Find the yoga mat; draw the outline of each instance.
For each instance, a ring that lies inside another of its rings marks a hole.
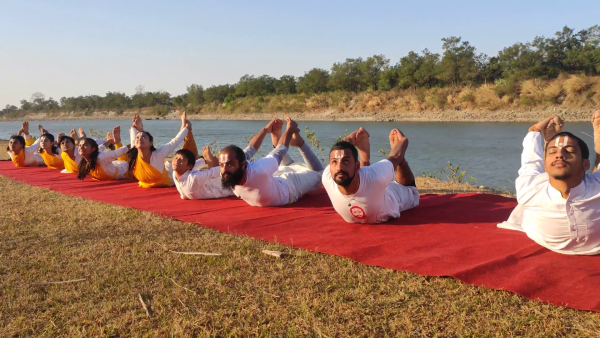
[[[432,276],[450,276],[472,285],[511,291],[530,299],[582,310],[600,312],[600,256],[571,256],[554,253],[534,243],[524,233],[497,228],[496,224],[507,219],[517,202],[513,199],[492,195],[478,194],[422,195],[418,208],[403,212],[399,219],[376,225],[347,224],[333,209],[324,189],[319,189],[308,194],[291,206],[264,208],[250,207],[244,201],[233,198],[214,200],[181,200],[175,188],[151,189],[138,188],[136,182],[130,181],[93,182],[90,178],[79,182],[74,174],[61,174],[43,167],[15,168],[11,162],[0,161],[0,175],[35,186],[46,188],[65,194],[151,212],[166,217],[170,217],[227,233],[240,234],[323,253],[341,256],[366,264]]]

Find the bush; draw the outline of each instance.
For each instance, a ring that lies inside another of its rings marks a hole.
[[[493,111],[498,109],[504,106],[505,102],[498,96],[491,85],[484,85],[476,89],[475,94],[475,102],[477,106]]]
[[[159,117],[163,117],[167,115],[170,111],[170,107],[165,105],[157,105],[152,108],[151,113]]]
[[[499,97],[507,96],[513,98],[518,97],[520,88],[519,87],[518,81],[513,78],[507,79],[499,79],[495,81],[495,90]]]
[[[543,102],[545,98],[544,90],[547,85],[545,81],[534,79],[524,81],[521,86],[520,97],[521,103],[527,105],[536,105]]]

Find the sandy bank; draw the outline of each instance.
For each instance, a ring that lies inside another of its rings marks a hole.
[[[536,122],[552,114],[556,114],[571,122],[589,121],[593,109],[587,108],[576,110],[559,109],[555,107],[542,110],[518,110],[485,112],[479,111],[453,111],[391,112],[363,113],[341,113],[333,111],[285,113],[223,113],[215,114],[211,113],[189,114],[190,119],[201,120],[269,120],[276,117],[280,118],[287,115],[299,121],[412,121],[427,122]],[[10,119],[4,118],[3,121],[20,120],[93,120],[116,119],[130,119],[135,114],[139,114],[146,119],[171,119],[178,118],[179,111],[173,110],[163,117],[152,115],[149,109],[126,111],[120,114],[113,111],[101,111],[84,114],[76,112],[49,112],[29,113],[21,117]]]

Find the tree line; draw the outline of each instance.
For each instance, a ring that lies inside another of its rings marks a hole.
[[[412,51],[393,64],[383,55],[375,55],[365,58],[348,58],[344,62],[334,63],[330,70],[313,68],[298,78],[288,74],[277,78],[267,75],[257,76],[245,75],[235,84],[216,85],[206,88],[196,84],[189,85],[185,94],[175,96],[163,91],[157,92],[145,91],[143,86],[136,87],[136,93],[132,97],[119,92],[108,92],[105,96],[93,95],[73,97],[63,97],[58,101],[50,97],[46,99],[42,93],[34,93],[30,100],[21,100],[19,107],[10,104],[0,111],[0,115],[20,111],[33,111],[56,110],[75,111],[101,109],[121,110],[159,106],[176,107],[195,107],[207,104],[228,104],[242,97],[260,97],[301,93],[309,95],[335,91],[358,92],[457,86],[475,86],[494,82],[498,96],[515,96],[519,94],[519,82],[530,79],[552,79],[564,74],[600,75],[600,25],[577,31],[566,26],[552,37],[537,37],[531,42],[514,44],[501,50],[494,56],[478,53],[475,47],[460,37],[453,36],[442,39],[442,54],[434,53],[426,49],[421,52]]]

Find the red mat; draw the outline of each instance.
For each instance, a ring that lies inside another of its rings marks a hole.
[[[515,292],[527,298],[577,309],[600,312],[600,256],[567,256],[554,253],[530,241],[524,233],[496,228],[496,224],[507,219],[516,202],[512,199],[491,195],[468,194],[450,195],[422,195],[420,207],[402,213],[402,217],[395,221],[378,225],[357,225],[345,223],[334,211],[324,189],[312,192],[291,206],[279,208],[255,208],[236,198],[201,201],[181,201],[175,188],[159,189],[141,189],[133,181],[94,182],[88,179],[83,182],[77,180],[75,175],[62,174],[43,168],[15,168],[11,162],[1,161],[0,174],[34,186],[43,187],[66,194],[147,211],[229,233],[240,234],[314,251],[347,257],[362,263],[431,276],[451,276],[470,284]]]

